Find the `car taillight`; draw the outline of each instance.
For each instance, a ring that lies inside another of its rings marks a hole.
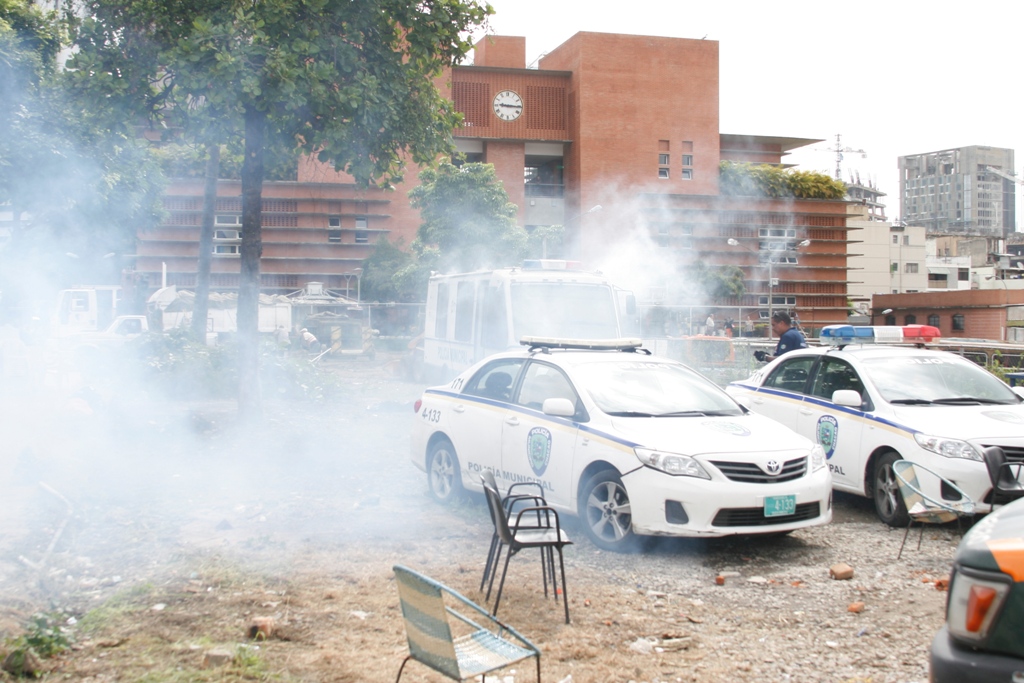
[[[422,405],[422,399],[417,399],[414,404],[414,413],[418,413]]]
[[[947,625],[952,635],[965,640],[980,641],[987,636],[1010,589],[1012,578],[1006,575],[959,568],[954,574],[950,590],[947,614]]]

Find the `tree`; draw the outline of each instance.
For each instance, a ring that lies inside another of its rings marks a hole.
[[[225,120],[236,123],[243,142],[241,270],[237,319],[240,354],[239,409],[248,416],[259,412],[257,322],[262,247],[260,209],[266,149],[273,139],[282,139],[366,183],[374,182],[386,186],[401,178],[405,161],[428,165],[451,148],[451,133],[459,118],[451,102],[441,97],[435,83],[445,68],[458,63],[470,49],[469,31],[484,22],[492,8],[475,0],[359,0],[266,0],[256,3],[233,0],[93,0],[92,8],[117,5],[136,27],[168,20],[184,29],[173,46],[159,52],[160,92],[170,94],[179,108],[201,103],[204,113],[224,112]],[[150,72],[132,82],[153,78]],[[110,78],[116,85],[117,73],[111,69]],[[108,34],[118,26],[107,25]]]
[[[27,0],[0,0],[0,203],[8,203],[15,218],[10,243],[2,255],[0,287],[8,293],[5,304],[14,299],[30,299],[73,278],[80,281],[117,281],[117,259],[101,257],[132,250],[135,230],[153,220],[159,191],[159,172],[151,166],[144,149],[134,138],[114,133],[91,118],[91,111],[66,90],[67,75],[61,68],[57,58],[66,41],[68,24],[53,12],[44,12]]]
[[[518,264],[526,251],[528,238],[525,230],[516,224],[517,206],[510,201],[491,164],[468,163],[458,167],[445,161],[435,169],[427,169],[420,174],[421,185],[410,192],[411,206],[420,210],[422,221],[412,248],[419,260],[437,259],[433,269],[456,272]],[[430,247],[436,248],[436,256],[431,257]]]

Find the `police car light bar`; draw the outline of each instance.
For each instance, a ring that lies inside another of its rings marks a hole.
[[[827,326],[822,329],[819,337],[820,343],[835,346],[842,346],[852,344],[888,344],[903,343],[921,344],[935,341],[941,337],[940,332],[937,327],[926,325],[885,326],[857,326],[845,324]]]
[[[627,350],[641,348],[642,340],[635,338],[603,339],[592,340],[525,336],[520,339],[520,344],[532,348],[563,349],[604,350]]]
[[[573,261],[550,259],[528,259],[523,261],[522,268],[525,270],[578,270],[582,267],[580,261]]]

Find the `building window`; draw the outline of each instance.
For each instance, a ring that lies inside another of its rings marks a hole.
[[[330,216],[328,219],[329,228],[334,228],[341,229],[341,216]]]
[[[969,268],[959,268],[958,271],[958,281],[968,281],[970,276]]]
[[[916,315],[912,314],[905,315],[904,325],[912,325],[916,324]]]
[[[240,232],[237,230],[230,230],[218,229],[214,231],[214,241],[235,241],[240,240]]]
[[[212,252],[214,256],[239,256],[239,245],[235,244],[214,244]]]
[[[894,273],[898,272],[898,265],[900,265],[896,262],[892,262],[891,265],[891,272]]]
[[[658,168],[658,179],[669,179],[669,168]]]
[[[938,328],[940,324],[940,316],[936,314],[932,314],[928,316],[928,325]]]
[[[328,229],[328,241],[332,243],[340,243],[342,240],[342,231],[340,230]]]
[[[682,170],[682,179],[685,180],[692,180],[692,169],[687,168]]]
[[[223,225],[232,226],[241,226],[241,215],[215,215],[215,225],[219,226]]]
[[[963,314],[954,314],[952,317],[952,330],[957,331],[965,331],[965,320]]]
[[[903,240],[903,245],[910,245],[910,236],[908,235],[904,235]]]
[[[365,244],[369,242],[369,234],[367,231],[363,231],[357,230],[355,233],[355,244]]]
[[[670,163],[670,154],[658,154],[658,162],[660,166],[668,166]]]
[[[887,315],[885,319],[885,325],[890,326],[894,326],[896,323],[896,319],[894,315]]]
[[[899,235],[893,235],[892,238],[892,243],[894,244],[898,244],[899,242]]]
[[[909,274],[915,273],[919,273],[919,263],[905,263],[905,272]]]
[[[684,167],[693,166],[693,155],[682,155],[682,164]]]

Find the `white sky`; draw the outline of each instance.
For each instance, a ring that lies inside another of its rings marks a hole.
[[[718,40],[720,58],[720,128],[723,133],[797,137],[826,140],[787,157],[785,162],[834,175],[836,134],[842,135],[841,145],[867,154],[845,152],[842,167],[844,181],[854,169],[884,192],[889,219],[899,216],[897,157],[975,144],[1015,149],[1015,170],[1020,178],[1024,151],[1024,113],[1019,72],[1024,59],[1019,47],[1024,21],[1024,3],[1007,0],[950,3],[904,0],[841,2],[718,0],[629,0],[621,3],[596,0],[489,0],[497,13],[490,18],[490,33],[526,37],[527,64],[582,31]]]

